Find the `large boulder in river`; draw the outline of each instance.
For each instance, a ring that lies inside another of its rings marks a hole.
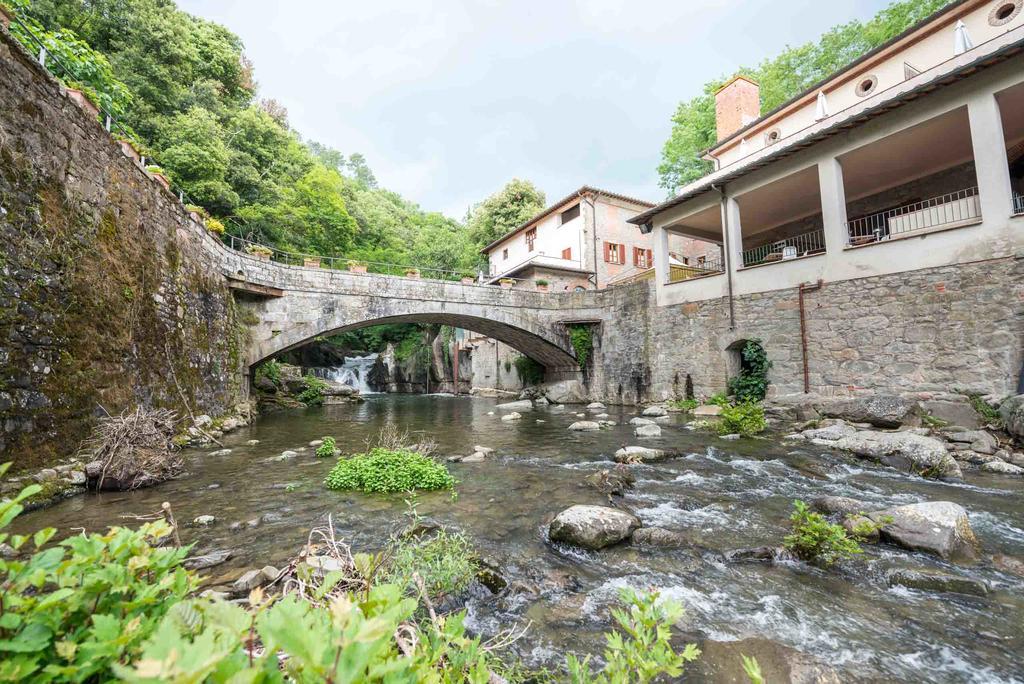
[[[890,570],[886,574],[886,580],[889,586],[901,586],[918,590],[945,593],[956,593],[980,596],[986,596],[988,592],[988,587],[984,582],[944,572],[928,571],[900,568]]]
[[[1019,441],[1024,442],[1024,393],[1010,398],[1004,401],[1000,407],[1000,415],[1003,421],[1006,431],[1012,435]]]
[[[641,528],[641,521],[635,516],[623,511],[610,507],[587,505],[575,505],[558,514],[552,521],[549,527],[549,537],[551,541],[563,542],[592,550],[598,550],[629,538],[633,531]]]
[[[591,421],[578,421],[571,424],[567,429],[571,431],[593,431],[600,430],[601,427],[599,423]]]
[[[961,561],[972,561],[977,558],[980,546],[971,526],[965,509],[960,505],[950,502],[941,501],[913,504],[867,513],[867,517],[882,525],[879,531],[882,540],[908,549],[933,553],[945,559]]]
[[[574,404],[585,403],[587,398],[587,393],[585,388],[579,380],[564,380],[545,384],[543,388],[544,394],[550,402],[558,404]]]
[[[825,417],[840,418],[857,423],[868,423],[876,427],[887,428],[894,428],[899,427],[909,420],[917,407],[915,403],[895,395],[878,394],[870,396],[833,402],[822,407],[821,412]]]
[[[639,425],[634,428],[634,434],[638,437],[661,437],[661,427],[655,424],[651,424],[649,425]]]
[[[698,681],[716,684],[731,684],[750,681],[744,672],[742,656],[752,657],[756,659],[761,670],[764,682],[796,684],[841,684],[844,680],[827,664],[812,656],[774,641],[759,637],[750,637],[735,641],[720,641],[706,640],[699,644],[701,655],[697,661],[687,666],[686,681]]]
[[[326,387],[323,393],[325,396],[348,397],[359,393],[359,390],[352,386],[342,383],[330,380],[326,380]]]
[[[639,446],[624,446],[615,452],[614,457],[615,461],[619,463],[635,463],[642,462],[647,463],[661,461],[669,457],[669,453],[663,450]]]
[[[962,473],[955,459],[949,454],[945,443],[933,438],[908,432],[884,432],[865,430],[849,434],[837,440],[832,444],[836,448],[849,451],[859,456],[874,459],[891,466],[934,477],[955,478],[962,478]]]
[[[859,500],[848,497],[836,496],[822,496],[812,500],[810,504],[812,510],[825,515],[858,515],[869,510],[873,507]]]

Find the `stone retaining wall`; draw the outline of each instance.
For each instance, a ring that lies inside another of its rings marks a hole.
[[[213,240],[189,218],[177,198],[157,184],[137,163],[127,158],[100,123],[66,97],[61,86],[4,31],[0,30],[0,223],[0,294],[0,461],[14,460],[16,470],[50,462],[75,451],[98,417],[138,404],[164,405],[185,414],[182,393],[195,413],[222,414],[239,399],[240,343],[233,299],[221,273]]]

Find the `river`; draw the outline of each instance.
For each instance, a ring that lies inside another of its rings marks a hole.
[[[798,564],[729,564],[720,555],[732,549],[778,543],[785,534],[792,501],[829,494],[853,497],[884,506],[945,499],[965,506],[985,552],[1024,557],[1023,482],[995,475],[969,475],[965,483],[951,484],[929,481],[809,445],[789,445],[772,438],[729,442],[684,428],[684,417],[675,415],[658,439],[643,440],[645,445],[682,450],[684,456],[658,464],[633,466],[638,485],[623,500],[646,524],[686,532],[693,546],[683,550],[642,550],[625,545],[590,554],[547,543],[545,521],[572,503],[603,503],[602,495],[582,485],[585,475],[611,466],[610,456],[621,444],[639,444],[626,423],[636,410],[608,408],[618,427],[594,433],[572,433],[566,429],[582,408],[538,408],[516,423],[503,423],[493,401],[463,397],[375,395],[360,403],[269,414],[224,438],[232,453],[218,457],[201,450],[188,453],[189,475],[150,489],[80,496],[22,517],[16,524],[21,531],[47,526],[94,531],[123,522],[120,515],[154,513],[166,499],[181,521],[211,513],[219,521],[210,528],[183,530],[184,541],[197,543],[199,550],[233,549],[235,558],[206,572],[227,581],[249,566],[282,565],[303,543],[310,528],[331,515],[338,534],[358,549],[373,550],[406,513],[405,497],[330,492],[320,483],[333,463],[316,458],[308,447],[292,460],[278,460],[278,455],[330,434],[344,451],[356,451],[388,423],[438,440],[440,454],[468,454],[476,444],[494,448],[497,454],[484,463],[452,464],[459,492],[419,494],[418,513],[465,531],[480,553],[538,592],[495,599],[479,593],[468,604],[470,628],[489,635],[501,626],[532,621],[529,632],[515,647],[529,665],[556,665],[567,651],[600,653],[611,606],[620,587],[657,588],[683,602],[687,610],[679,627],[689,639],[725,641],[761,636],[813,655],[837,669],[844,681],[1024,682],[1024,582],[983,562],[967,568],[886,546],[867,546],[865,555],[830,573]],[[993,591],[985,598],[887,588],[883,572],[893,566],[915,566],[962,573],[989,583]],[[257,526],[231,530],[231,523],[269,517]]]

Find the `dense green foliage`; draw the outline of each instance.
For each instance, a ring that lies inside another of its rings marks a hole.
[[[768,373],[773,363],[769,360],[760,340],[747,340],[741,351],[742,361],[739,374],[729,380],[728,387],[738,402],[757,401],[762,401],[766,396],[769,383]]]
[[[482,247],[490,243],[526,222],[545,208],[545,195],[530,182],[514,178],[500,191],[489,197],[473,209],[468,219],[468,228],[474,243]]]
[[[299,401],[309,406],[320,406],[323,402],[323,398],[328,387],[325,381],[312,375],[307,375],[302,378],[304,389],[297,397]]]
[[[280,385],[281,379],[281,364],[275,360],[270,360],[257,367],[255,375],[256,379],[267,378],[276,385]]]
[[[720,434],[738,434],[744,436],[752,436],[763,432],[767,426],[763,406],[759,403],[747,401],[738,403],[734,405],[723,405],[717,429]]]
[[[467,589],[476,572],[476,567],[469,542],[463,534],[440,529],[430,535],[422,537],[411,535],[403,538],[393,545],[388,569],[384,576],[384,581],[403,587],[410,593],[416,592],[415,577],[419,578],[428,594],[435,599],[442,600],[446,597],[460,594]]]
[[[695,399],[677,399],[675,400],[669,400],[666,404],[671,408],[687,412],[692,412],[700,403]]]
[[[794,47],[787,47],[781,54],[765,60],[754,68],[744,67],[736,71],[754,79],[760,86],[761,110],[766,113],[842,68],[863,54],[887,41],[944,6],[952,0],[897,0],[866,22],[852,21],[832,28],[817,41]],[[701,94],[680,104],[672,118],[672,131],[662,150],[662,161],[658,168],[661,186],[671,193],[677,189],[707,174],[711,169],[710,163],[701,159],[701,154],[716,142],[714,94],[732,75],[717,78],[705,84]]]
[[[576,354],[577,361],[581,369],[585,368],[586,364],[590,357],[593,346],[593,332],[591,326],[582,324],[568,326],[568,330],[571,344]]]
[[[404,492],[418,490],[452,489],[456,482],[445,465],[419,453],[406,449],[387,449],[377,447],[368,452],[340,458],[325,479],[325,487],[335,490],[357,490],[369,493]]]
[[[826,567],[863,552],[857,540],[847,535],[846,530],[840,525],[829,522],[823,515],[810,511],[805,501],[795,500],[794,511],[790,517],[792,532],[784,538],[784,546],[800,559]]]
[[[514,363],[518,375],[523,384],[529,386],[540,384],[544,378],[545,369],[543,365],[526,355],[516,358]]]
[[[323,443],[316,448],[315,455],[321,458],[334,457],[337,450],[336,441],[334,437],[329,436],[325,436],[322,441]]]
[[[23,509],[21,502],[40,491],[39,485],[31,485],[9,500],[0,501],[0,541],[22,552],[33,549],[31,555],[10,559],[0,556],[0,681],[94,681],[107,679],[113,663],[130,661],[139,655],[144,640],[152,633],[170,607],[197,587],[196,579],[179,566],[189,549],[158,548],[154,545],[172,533],[164,521],[145,524],[138,531],[114,527],[105,534],[74,535],[53,546],[45,546],[56,531],[49,527],[29,537],[2,532]],[[10,464],[0,466],[1,477]]]
[[[612,615],[620,630],[606,635],[607,646],[604,654],[605,666],[595,677],[589,670],[589,657],[581,662],[572,655],[568,655],[567,662],[572,683],[581,684],[590,682],[605,684],[644,684],[654,681],[661,676],[676,678],[682,674],[684,665],[697,659],[701,651],[692,643],[677,653],[671,644],[671,627],[683,614],[682,606],[677,602],[667,599],[662,600],[655,591],[644,596],[627,589],[622,591],[622,600],[629,606],[628,610],[614,609]]]

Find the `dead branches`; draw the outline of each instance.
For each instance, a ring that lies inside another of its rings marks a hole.
[[[183,458],[174,451],[172,441],[175,432],[176,414],[170,410],[139,407],[132,411],[126,411],[118,416],[105,418],[96,427],[85,445],[90,450],[99,466],[95,485],[96,489],[128,490],[155,484],[179,475],[184,465]]]

